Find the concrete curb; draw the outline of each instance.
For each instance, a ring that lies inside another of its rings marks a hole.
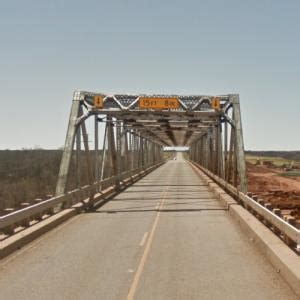
[[[205,181],[206,181],[210,189],[227,209],[229,213],[258,248],[266,257],[299,297],[300,297],[300,257],[293,251],[278,237],[255,217],[240,205],[229,195],[206,175],[192,164],[191,164],[196,173]]]
[[[84,207],[83,203],[80,202],[70,208],[66,209],[55,214],[15,234],[0,242],[0,260],[11,254],[17,250],[20,249],[37,238],[54,228],[71,218],[81,213]],[[143,177],[150,173],[162,165],[161,164],[152,169],[143,171],[139,174],[133,176],[127,179],[122,182],[120,191],[116,191],[114,187],[110,187],[94,196],[94,208],[98,208],[108,202],[111,198],[115,196]],[[86,199],[82,201],[87,203],[89,199]]]
[[[17,233],[1,242],[0,251],[0,259],[5,257],[29,243],[43,234],[54,228],[77,214],[76,208],[71,208],[62,211],[28,228]]]

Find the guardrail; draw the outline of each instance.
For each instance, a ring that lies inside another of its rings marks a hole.
[[[88,185],[71,191],[63,195],[54,197],[44,201],[10,213],[0,217],[0,232],[6,235],[12,235],[17,227],[29,227],[32,220],[42,220],[44,215],[51,215],[70,207],[90,197],[94,192],[97,197],[97,201],[100,200],[102,195],[106,189],[111,188],[116,191],[115,181],[116,177],[109,177],[92,185]],[[163,161],[151,166],[144,168],[139,168],[123,172],[120,177],[121,183],[126,181],[135,180],[141,176],[145,175],[164,163]]]
[[[290,224],[272,211],[265,207],[256,200],[260,199],[254,199],[249,195],[247,195],[241,192],[235,187],[230,184],[223,179],[217,176],[205,168],[198,164],[190,160],[191,163],[197,167],[202,171],[209,177],[218,184],[226,191],[230,193],[237,201],[243,204],[243,206],[253,214],[257,216],[267,224],[277,235],[281,236],[286,243],[290,246],[297,249],[300,244],[300,230]]]

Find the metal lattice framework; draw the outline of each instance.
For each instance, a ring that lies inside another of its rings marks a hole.
[[[108,95],[78,91],[74,93],[67,134],[58,179],[55,196],[44,201],[34,204],[0,217],[0,231],[6,235],[13,235],[18,227],[29,227],[32,220],[42,220],[44,215],[51,215],[71,206],[78,208],[92,208],[95,204],[99,204],[162,164],[165,160],[163,153],[163,146],[189,146],[188,159],[239,201],[246,208],[258,215],[278,234],[282,237],[287,244],[296,249],[300,242],[300,231],[280,217],[247,195],[247,183],[239,96],[235,94],[219,96],[135,95]],[[94,147],[90,147],[89,138],[94,135]],[[99,124],[104,124],[103,134],[99,134]],[[73,186],[67,186],[68,178],[73,180]],[[98,147],[101,140],[102,148]],[[93,122],[88,123],[88,119]]]
[[[197,137],[197,139],[193,140],[190,146],[190,159],[195,162],[200,164],[204,168],[231,184],[243,193],[247,193],[247,180],[243,138],[240,107],[239,96],[237,95],[229,95],[228,103],[226,104],[221,113],[215,120],[214,124],[208,128]]]
[[[107,114],[112,116],[125,123],[128,128],[138,130],[144,136],[164,146],[169,146],[190,145],[199,135],[205,129],[213,125],[216,118],[221,115],[223,111],[229,103],[229,96],[219,96],[221,110],[217,111],[212,108],[212,100],[216,97],[208,96],[204,96],[152,95],[107,95],[84,92],[76,92],[74,99],[81,99],[85,104],[88,109],[87,113],[81,118],[84,119],[95,113]],[[143,108],[139,108],[139,102],[142,97],[166,99],[174,98],[178,99],[179,105],[177,109],[165,109],[159,110]],[[94,97],[98,95],[103,97],[103,107],[100,109],[94,107]]]
[[[76,140],[76,160],[78,166],[81,149],[81,139],[83,142],[88,170],[88,177],[90,185],[103,179],[105,171],[105,166],[110,165],[115,181],[115,186],[119,185],[123,173],[153,165],[163,160],[163,146],[190,146],[190,159],[199,163],[209,170],[239,187],[241,191],[245,192],[247,188],[239,99],[239,95],[227,95],[217,96],[195,95],[189,96],[179,95],[109,95],[80,91],[76,91],[74,94],[67,135],[56,192],[57,195],[65,194],[68,176],[74,145]],[[93,159],[89,150],[87,129],[85,124],[86,120],[94,115],[95,146]],[[99,161],[98,136],[98,122],[105,122],[105,132],[103,142],[101,162]],[[163,101],[163,107],[144,106],[140,103],[145,99],[149,102]],[[91,198],[95,192],[91,191]]]

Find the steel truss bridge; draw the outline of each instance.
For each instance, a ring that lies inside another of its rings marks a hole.
[[[24,203],[22,208],[10,212],[0,217],[0,230],[2,237],[0,244],[0,258],[8,256],[0,269],[0,298],[7,299],[246,299],[300,299],[300,266],[299,255],[300,231],[293,224],[293,218],[283,218],[279,210],[263,204],[256,196],[248,193],[239,95],[135,95],[119,94],[111,95],[82,91],[75,91],[73,98],[65,144],[56,189],[56,195],[46,200],[41,200],[32,205]],[[177,153],[177,160],[165,154],[164,147],[186,146],[190,149],[187,154]],[[39,241],[25,246],[24,255],[15,251],[75,215],[69,222],[46,235]]]

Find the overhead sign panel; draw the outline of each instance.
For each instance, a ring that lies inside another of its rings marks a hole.
[[[177,109],[181,106],[180,105],[178,98],[172,97],[167,98],[153,97],[140,97],[139,102],[139,108],[148,109],[156,109],[160,110],[167,109]]]

